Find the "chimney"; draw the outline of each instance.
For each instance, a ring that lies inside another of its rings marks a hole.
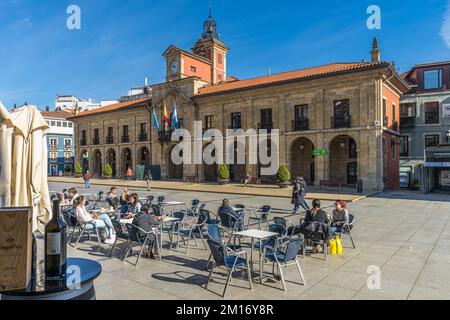
[[[374,62],[380,62],[381,55],[381,51],[379,49],[378,42],[377,38],[374,38],[372,47],[372,51],[370,52],[371,56],[371,61]]]
[[[47,113],[48,112],[50,111],[50,107],[48,106],[47,105],[45,109]]]

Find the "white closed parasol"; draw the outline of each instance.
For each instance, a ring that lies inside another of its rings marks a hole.
[[[26,105],[22,107],[14,110],[9,116],[3,115],[6,119],[3,123],[4,130],[0,132],[1,143],[0,148],[2,155],[0,158],[0,163],[5,166],[0,173],[0,181],[5,182],[3,194],[7,197],[7,204],[12,207],[22,207],[33,206],[33,231],[38,229],[39,221],[44,223],[48,221],[51,209],[47,178],[47,156],[46,133],[49,127],[36,107]],[[3,106],[0,106],[1,114],[4,114],[5,110]],[[3,149],[10,156],[3,156]]]

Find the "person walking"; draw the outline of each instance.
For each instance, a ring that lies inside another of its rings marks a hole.
[[[151,191],[151,183],[153,179],[152,177],[151,170],[147,170],[145,175],[144,176],[145,181],[146,179],[147,187],[147,191]]]
[[[85,188],[88,189],[90,188],[90,180],[92,179],[92,175],[88,169],[83,176],[84,181],[85,185]]]
[[[133,172],[132,168],[130,167],[128,167],[126,174],[127,180],[131,180]]]
[[[310,208],[306,201],[305,197],[306,195],[306,183],[302,177],[298,175],[295,179],[293,188],[292,199],[291,203],[294,205],[293,214],[296,214],[300,207],[301,207],[306,211],[310,210]]]

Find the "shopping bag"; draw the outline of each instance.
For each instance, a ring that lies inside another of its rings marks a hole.
[[[340,255],[343,251],[342,244],[340,237],[341,236],[336,236],[336,253]]]
[[[337,250],[336,241],[335,239],[330,239],[329,243],[329,247],[330,255],[334,255],[337,254]]]

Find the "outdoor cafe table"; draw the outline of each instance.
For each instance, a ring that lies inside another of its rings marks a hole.
[[[176,201],[164,201],[162,205],[163,205],[164,208],[168,207],[172,207],[174,210],[178,205],[180,208],[180,210],[183,210],[183,206],[185,211],[187,206],[186,202]]]
[[[159,224],[160,228],[159,237],[159,246],[160,244],[159,252],[160,260],[162,260],[162,241],[163,227],[164,223],[173,222],[179,220],[178,218],[171,217],[167,216],[163,221],[162,219],[162,223]],[[132,219],[120,219],[120,223],[125,226],[127,223],[132,224],[134,218],[130,218]],[[171,245],[172,247],[172,242]]]
[[[247,237],[251,238],[251,247],[250,262],[252,270],[253,268],[253,254],[254,240],[257,239],[260,241],[259,252],[259,279],[261,284],[262,282],[262,275],[263,271],[262,264],[262,260],[263,249],[262,240],[270,238],[270,237],[278,235],[278,233],[261,230],[253,229],[249,229],[242,231],[235,232],[234,231],[233,236],[240,236]]]

